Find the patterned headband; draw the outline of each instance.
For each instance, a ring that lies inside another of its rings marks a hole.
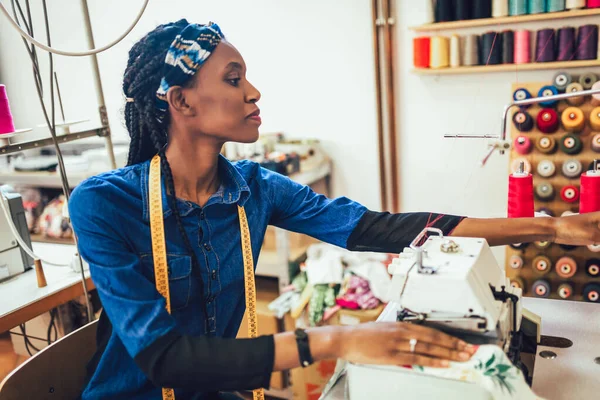
[[[166,95],[169,89],[174,86],[181,86],[190,80],[212,53],[216,47],[225,37],[217,24],[210,22],[208,25],[198,24],[190,24],[183,29],[179,35],[173,41],[168,50],[165,60],[164,71],[162,80],[156,94],[157,119],[162,122],[164,119],[168,109],[168,104]]]

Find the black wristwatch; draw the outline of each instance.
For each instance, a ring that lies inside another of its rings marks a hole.
[[[300,365],[304,368],[314,363],[310,350],[308,334],[302,329],[296,329],[295,334],[299,356]]]

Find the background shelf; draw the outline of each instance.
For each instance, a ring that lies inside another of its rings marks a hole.
[[[582,10],[573,10],[561,12],[533,14],[514,16],[457,21],[434,23],[417,26],[409,27],[410,30],[417,31],[430,31],[453,30],[475,27],[503,25],[526,22],[553,20],[600,15],[600,9],[584,9]]]
[[[519,64],[511,64],[471,66],[466,66],[451,68],[434,69],[428,68],[418,68],[412,69],[413,73],[424,75],[448,75],[459,74],[480,73],[507,72],[528,71],[554,69],[566,69],[588,67],[596,67],[600,66],[600,60],[582,60],[578,61],[554,62]]]

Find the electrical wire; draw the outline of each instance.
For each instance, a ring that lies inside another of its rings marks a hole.
[[[137,24],[141,18],[150,0],[145,0],[140,10],[131,25],[127,28],[125,32],[112,42],[102,47],[79,52],[73,51],[66,51],[52,48],[51,44],[45,45],[33,38],[31,34],[23,30],[16,20],[11,17],[1,0],[0,1],[0,12],[2,12],[9,21],[12,26],[19,32],[23,39],[36,46],[51,53],[67,56],[73,56],[77,57],[82,56],[87,56],[97,54],[114,46],[126,37]]]
[[[20,247],[31,257],[37,260],[38,259],[46,264],[58,267],[67,267],[70,265],[68,264],[57,263],[43,259],[37,256],[29,246],[25,242],[18,231],[16,227],[8,209],[9,208],[7,203],[8,201],[4,192],[0,190],[0,207],[1,207],[5,217],[7,219],[9,227],[13,235],[17,241]]]

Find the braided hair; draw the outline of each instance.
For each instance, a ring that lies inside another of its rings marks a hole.
[[[200,285],[200,291],[206,326],[208,330],[206,303],[204,296],[204,287],[200,271],[199,263],[185,230],[176,202],[176,194],[172,172],[168,161],[165,152],[169,122],[168,114],[161,120],[157,119],[156,98],[156,91],[162,79],[165,58],[169,47],[175,38],[188,24],[184,18],[176,22],[160,25],[135,44],[129,52],[129,57],[123,80],[123,91],[126,97],[134,99],[134,101],[126,103],[124,113],[126,126],[131,139],[127,165],[132,165],[149,160],[158,154],[161,161],[161,172],[165,178],[166,187],[168,192],[167,198],[169,206],[176,219],[177,225],[187,251],[191,256],[193,269],[198,277]]]

